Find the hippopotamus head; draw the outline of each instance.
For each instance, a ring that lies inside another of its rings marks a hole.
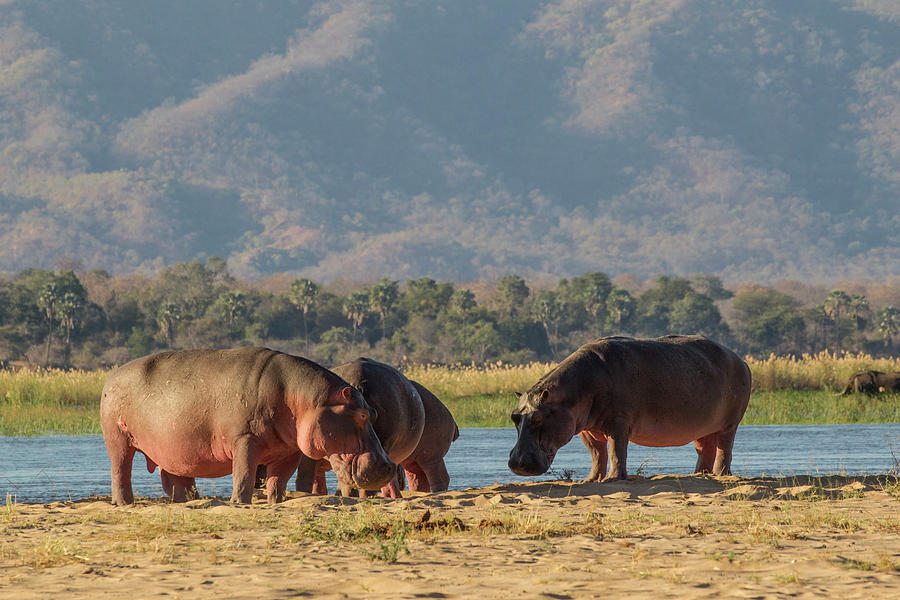
[[[545,473],[549,468],[559,448],[568,443],[577,432],[575,417],[571,408],[551,390],[546,388],[541,390],[532,390],[523,394],[517,394],[520,401],[518,406],[510,415],[517,429],[518,439],[510,453],[508,466],[516,475],[533,476]]]
[[[324,402],[312,408],[313,418],[307,420],[306,433],[300,435],[302,453],[314,459],[328,458],[337,477],[354,487],[366,490],[378,490],[392,479],[396,472],[396,465],[389,459],[373,429],[372,423],[377,417],[376,411],[368,405],[359,391],[351,386],[345,385],[331,392]]]

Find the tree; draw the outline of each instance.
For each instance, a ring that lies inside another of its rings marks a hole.
[[[381,323],[382,337],[386,337],[385,321],[388,313],[390,312],[397,300],[399,295],[399,286],[397,281],[393,281],[387,278],[382,278],[370,289],[369,296],[371,307],[379,314]]]
[[[620,333],[624,331],[630,331],[630,325],[635,314],[636,308],[636,301],[627,290],[620,288],[614,288],[607,297],[607,309],[608,327],[612,329],[614,333]]]
[[[822,306],[824,311],[835,327],[835,340],[838,351],[841,347],[840,322],[842,316],[849,310],[851,303],[851,297],[845,292],[841,290],[833,290],[824,301]]]
[[[165,340],[167,347],[172,348],[174,344],[174,335],[177,322],[180,321],[182,316],[180,307],[175,302],[165,302],[159,306],[156,316],[156,322]]]
[[[858,294],[853,294],[850,298],[848,309],[848,313],[852,321],[856,335],[856,343],[859,348],[862,343],[862,332],[868,324],[868,317],[872,314],[868,300],[865,296]]]
[[[37,303],[45,320],[47,332],[45,356],[45,365],[49,365],[52,345],[53,333],[56,327],[57,304],[61,301],[60,291],[55,280],[46,283],[40,293],[37,299]]]
[[[605,273],[597,271],[588,273],[582,276],[574,277],[568,282],[561,282],[560,288],[564,298],[570,306],[574,304],[580,305],[592,320],[590,330],[596,335],[600,336],[607,314],[607,298],[614,287]]]
[[[347,317],[353,323],[353,342],[357,342],[357,336],[358,330],[370,312],[370,295],[364,291],[357,291],[350,294],[344,301],[344,310]]]
[[[637,309],[638,327],[643,334],[653,336],[666,334],[671,332],[670,311],[675,304],[693,291],[688,280],[683,278],[671,278],[660,274],[654,286],[646,291],[638,297]]]
[[[514,318],[523,312],[524,304],[530,294],[530,291],[524,279],[517,275],[512,274],[503,277],[498,282],[496,286],[496,301],[500,314],[507,318]]]
[[[787,351],[795,344],[805,328],[804,320],[798,312],[800,303],[792,297],[770,288],[759,288],[740,293],[734,299],[732,305],[736,314],[739,338],[750,352]]]
[[[733,297],[734,293],[724,288],[723,284],[720,278],[712,275],[705,275],[701,274],[692,276],[690,280],[691,287],[696,291],[709,297],[713,300],[726,300]]]
[[[37,299],[37,304],[41,311],[47,328],[47,337],[45,353],[45,364],[49,366],[54,332],[57,328],[62,328],[67,356],[70,349],[72,332],[80,325],[87,302],[87,293],[79,280],[73,271],[62,271],[45,282]]]
[[[543,290],[535,298],[533,305],[533,311],[535,316],[544,328],[548,339],[551,345],[551,350],[555,356],[558,352],[559,328],[561,320],[565,315],[567,306],[565,302],[561,299],[558,293],[551,290]]]
[[[220,313],[226,324],[233,327],[234,326],[248,317],[250,312],[248,307],[246,295],[240,291],[231,290],[226,292],[219,297],[219,301]]]
[[[690,290],[684,297],[673,304],[669,314],[670,325],[673,332],[694,333],[705,335],[714,338],[720,338],[727,328],[722,321],[721,314],[711,298]]]
[[[312,308],[320,290],[320,286],[307,278],[295,279],[291,286],[290,298],[292,303],[300,310],[303,316],[304,338],[306,354],[309,354],[309,338],[307,317]]]
[[[876,323],[875,327],[883,339],[885,348],[891,347],[894,339],[900,332],[900,310],[892,305],[888,305],[880,311],[876,317]]]
[[[401,301],[403,308],[410,314],[432,319],[436,319],[439,313],[449,305],[454,294],[453,285],[449,283],[438,284],[434,279],[425,277],[407,281],[405,293]]]
[[[458,337],[461,347],[471,358],[475,362],[480,364],[485,362],[489,355],[501,346],[503,342],[500,334],[492,322],[486,321],[478,321],[463,328],[458,331]]]

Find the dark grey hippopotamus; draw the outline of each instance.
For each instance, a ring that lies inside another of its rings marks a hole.
[[[450,477],[443,459],[453,442],[459,438],[459,430],[453,416],[443,403],[429,390],[416,381],[410,381],[419,393],[425,410],[425,426],[419,443],[413,453],[401,463],[411,491],[426,492],[441,492],[449,489]]]
[[[729,474],[734,436],[749,402],[751,382],[750,370],[744,361],[732,351],[703,337],[678,335],[651,339],[616,337],[601,338],[578,349],[520,397],[520,403],[511,416],[518,430],[518,439],[509,456],[509,468],[518,475],[540,475],[548,470],[558,449],[578,433],[592,455],[592,469],[586,481],[626,479],[626,454],[629,441],[648,447],[677,446],[693,441],[698,454],[696,472],[711,472],[717,475]],[[607,473],[607,444],[610,469]]]
[[[361,393],[333,373],[311,361],[264,348],[239,348],[230,350],[191,350],[159,353],[130,362],[110,373],[102,393],[100,413],[102,430],[111,463],[112,501],[117,505],[134,503],[131,482],[132,459],[136,450],[145,454],[150,472],[159,465],[165,490],[181,501],[193,487],[194,477],[219,477],[232,473],[234,482],[232,502],[250,503],[257,464],[267,464],[267,496],[270,503],[282,499],[287,481],[295,469],[301,453],[318,459],[328,457],[337,474],[356,487],[377,490],[395,476],[396,468],[385,453],[372,428],[372,413]]]
[[[844,395],[855,392],[873,395],[879,393],[883,393],[900,392],[900,372],[884,372],[871,370],[867,371],[854,373],[849,379],[847,384],[841,394]]]
[[[412,454],[419,444],[425,424],[425,411],[422,400],[415,386],[394,367],[371,359],[361,358],[333,367],[332,371],[360,390],[367,402],[380,416],[373,424],[373,428],[389,458],[400,465]],[[316,493],[326,493],[324,475],[330,465],[325,461],[318,461],[308,457],[300,460],[296,485],[298,491],[312,491]],[[382,488],[383,495],[394,498],[400,497],[400,484],[397,476]],[[351,490],[336,469],[342,494],[349,495]]]

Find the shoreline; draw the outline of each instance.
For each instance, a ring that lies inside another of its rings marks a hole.
[[[183,504],[142,498],[134,507],[114,508],[104,497],[46,504],[10,505],[0,512],[0,591],[0,599],[98,595],[270,597],[481,598],[587,598],[619,592],[645,597],[819,597],[827,593],[850,598],[893,598],[900,592],[900,480],[895,476],[760,477],[660,476],[599,484],[558,481],[497,485],[436,494],[404,493],[403,499],[357,499],[290,493],[288,501],[271,507],[257,497],[252,505],[232,505],[222,498],[206,498]]]

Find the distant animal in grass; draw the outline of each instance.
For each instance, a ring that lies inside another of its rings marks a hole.
[[[870,370],[869,371],[857,372],[850,376],[847,384],[840,395],[846,395],[852,393],[863,393],[871,395],[881,393],[900,392],[900,372],[885,372]]]

